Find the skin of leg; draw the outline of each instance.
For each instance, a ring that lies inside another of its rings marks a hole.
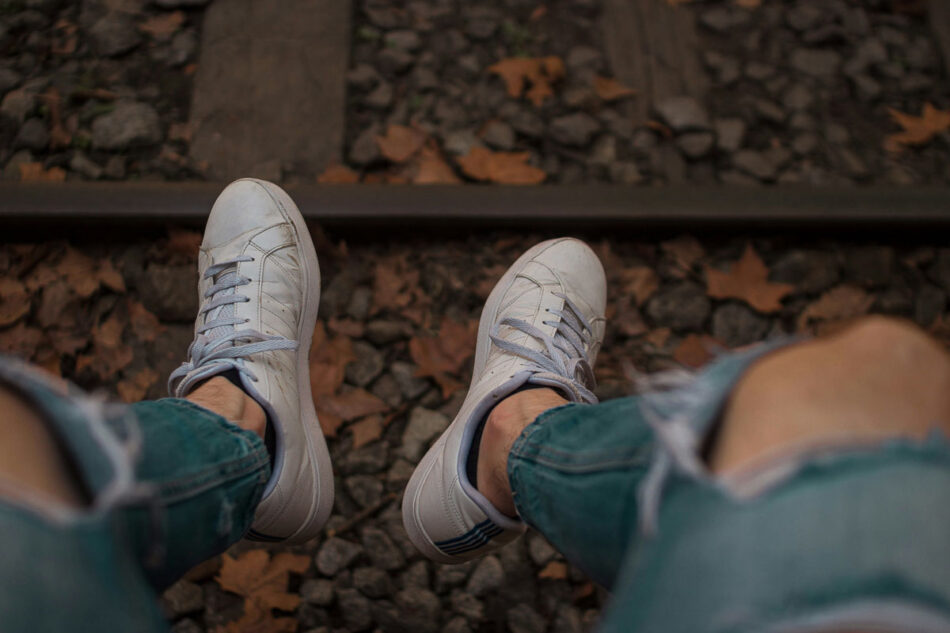
[[[259,404],[238,387],[223,377],[217,376],[206,381],[189,393],[186,399],[223,417],[243,429],[251,431],[264,439],[266,427],[266,414]]]

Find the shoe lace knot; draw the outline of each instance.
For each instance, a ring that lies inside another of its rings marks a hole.
[[[168,385],[170,395],[183,397],[198,383],[217,374],[231,369],[257,383],[258,378],[245,366],[244,361],[250,355],[271,351],[296,349],[299,344],[282,336],[265,334],[253,329],[236,329],[250,320],[236,315],[235,304],[250,302],[250,298],[238,292],[239,287],[252,283],[252,279],[238,273],[238,263],[255,261],[252,256],[241,255],[210,265],[203,274],[204,279],[213,279],[213,284],[206,290],[198,316],[199,324],[196,328],[196,335],[187,352],[188,360],[170,374]]]
[[[573,401],[593,404],[599,401],[593,392],[596,383],[589,355],[593,338],[593,331],[589,321],[575,303],[562,293],[552,293],[564,301],[563,309],[546,309],[557,321],[541,321],[545,325],[556,328],[554,334],[550,335],[522,319],[507,317],[496,323],[490,335],[491,341],[500,348],[531,363],[529,383],[563,389]],[[544,346],[544,350],[536,350],[502,338],[500,332],[501,326],[507,326],[524,333],[539,341]]]

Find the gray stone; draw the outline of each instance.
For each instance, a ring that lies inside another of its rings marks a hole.
[[[443,148],[448,152],[454,155],[459,156],[467,155],[473,147],[482,146],[481,140],[475,134],[472,130],[467,129],[465,130],[459,130],[451,132],[445,135],[443,143]]]
[[[15,139],[13,144],[15,149],[24,148],[36,151],[45,150],[49,143],[49,135],[46,125],[42,119],[36,118],[30,118],[21,126]]]
[[[413,332],[412,327],[407,323],[403,321],[381,319],[377,319],[369,322],[366,327],[365,335],[368,340],[374,344],[379,345],[384,345],[411,337]]]
[[[162,595],[161,603],[168,616],[173,619],[192,613],[203,610],[205,605],[204,593],[200,585],[183,579],[178,581],[166,590]]]
[[[741,74],[739,62],[734,58],[725,56],[718,52],[709,50],[704,53],[704,59],[705,63],[715,74],[717,83],[724,85],[728,85],[739,79]]]
[[[459,616],[451,619],[444,627],[442,633],[472,633],[471,629],[467,621],[464,617]]]
[[[814,117],[804,112],[795,112],[789,120],[788,127],[794,131],[813,131],[817,129],[817,123]]]
[[[208,179],[225,181],[257,174],[263,161],[274,161],[281,165],[292,165],[299,177],[314,176],[342,155],[345,126],[344,116],[346,84],[345,77],[349,62],[352,7],[349,0],[282,0],[279,4],[254,0],[231,0],[211,3],[203,14],[202,39],[190,110],[190,120],[194,135],[189,154],[197,163],[208,162]]]
[[[372,164],[381,158],[381,156],[376,138],[381,134],[379,128],[374,124],[364,130],[357,136],[352,145],[348,154],[349,162],[359,166]]]
[[[415,51],[421,46],[422,42],[420,36],[415,31],[404,29],[391,31],[386,34],[383,39],[385,46],[408,51]]]
[[[193,58],[198,49],[199,44],[197,34],[192,30],[185,30],[177,33],[173,36],[168,46],[167,53],[165,60],[167,64],[173,67],[182,66]]]
[[[389,576],[385,571],[372,567],[362,567],[353,570],[353,586],[369,598],[376,599],[383,598],[391,595],[394,589],[393,584]]]
[[[751,79],[757,81],[764,81],[773,76],[776,72],[775,66],[756,61],[752,61],[747,63],[744,70],[744,74]]]
[[[705,27],[718,33],[726,33],[735,29],[743,26],[748,23],[750,16],[749,11],[739,8],[724,6],[716,6],[702,12],[700,19],[700,23]]]
[[[409,588],[396,593],[395,602],[400,609],[403,623],[407,630],[422,633],[437,633],[440,629],[442,610],[439,598],[432,592],[426,589],[418,588]]]
[[[887,48],[879,39],[873,37],[864,39],[858,44],[853,55],[844,65],[844,71],[848,76],[863,73],[877,65],[887,63],[889,59]]]
[[[201,627],[193,620],[189,618],[185,618],[175,623],[171,628],[171,633],[205,633],[205,629]]]
[[[356,589],[339,589],[337,593],[337,600],[342,617],[348,630],[356,632],[367,630],[373,626],[373,620],[372,603]]]
[[[617,158],[617,139],[610,135],[603,135],[598,137],[590,151],[589,156],[589,163],[593,165],[608,166],[614,163]]]
[[[6,93],[19,85],[22,79],[19,73],[10,68],[4,66],[0,66],[0,96]]]
[[[794,111],[804,111],[811,107],[814,101],[814,97],[812,91],[802,83],[795,83],[784,93],[783,102],[786,107]]]
[[[681,135],[676,139],[676,143],[681,152],[688,158],[695,160],[707,156],[712,150],[715,144],[715,135],[711,132],[690,132]]]
[[[206,6],[211,0],[151,0],[154,4],[160,7],[168,9],[175,8],[192,8]]]
[[[933,263],[927,271],[928,277],[941,286],[946,292],[950,293],[950,248],[942,248],[938,250]]]
[[[529,555],[535,565],[542,567],[557,556],[557,550],[540,534],[532,531],[528,536],[527,542]]]
[[[366,527],[361,534],[361,542],[374,567],[387,571],[392,571],[402,568],[406,563],[405,558],[400,550],[386,533],[375,527]]]
[[[945,292],[939,288],[933,285],[925,283],[921,286],[916,295],[914,307],[914,320],[920,325],[924,327],[931,325],[935,319],[942,315],[946,308],[947,300],[947,296]]]
[[[411,82],[414,87],[419,90],[435,90],[441,85],[441,81],[436,73],[429,68],[418,66],[412,71]]]
[[[729,303],[719,307],[713,312],[711,327],[712,335],[727,347],[731,348],[746,345],[763,339],[769,330],[770,321],[743,305]]]
[[[342,461],[341,468],[347,474],[376,474],[381,472],[387,467],[388,445],[385,441],[377,441],[362,447],[348,451]]]
[[[489,146],[500,150],[509,151],[514,148],[515,140],[515,133],[511,126],[501,121],[494,120],[486,123],[481,132],[481,138]]]
[[[710,127],[708,116],[705,109],[696,98],[685,96],[677,96],[665,99],[656,104],[655,108],[657,113],[669,127],[678,133],[697,129],[704,130]]]
[[[488,555],[479,562],[469,578],[466,588],[468,592],[477,597],[481,597],[489,593],[496,591],[504,582],[504,570],[498,558],[493,555]]]
[[[4,180],[20,180],[21,176],[20,170],[20,166],[30,163],[35,162],[33,155],[29,150],[22,150],[13,154],[4,166],[3,175]]]
[[[131,17],[116,11],[108,13],[93,24],[88,33],[98,54],[107,57],[119,56],[138,46],[143,41]]]
[[[805,156],[811,154],[817,149],[819,141],[818,137],[812,133],[803,133],[796,136],[792,143],[792,149],[794,153],[800,156]]]
[[[843,173],[857,180],[864,180],[870,177],[871,173],[865,161],[853,151],[846,147],[836,146],[833,150],[833,155],[836,163]]]
[[[509,633],[544,633],[546,626],[546,622],[533,608],[526,604],[520,604],[507,610],[506,617]]]
[[[884,91],[880,83],[867,74],[857,74],[850,77],[851,82],[859,98],[864,101],[872,101],[878,99]],[[913,90],[908,91],[913,93]]]
[[[164,321],[186,322],[193,321],[198,308],[197,275],[193,265],[171,265],[150,263],[141,282],[141,299],[146,308]]]
[[[370,344],[362,341],[357,341],[353,345],[355,360],[346,366],[345,372],[346,382],[364,388],[383,372],[386,362],[383,354]]]
[[[609,170],[609,175],[612,182],[620,184],[636,184],[642,181],[643,178],[636,164],[630,161],[619,161],[610,165]]]
[[[587,68],[598,68],[602,66],[603,61],[603,57],[599,50],[586,46],[575,46],[570,49],[566,58],[566,66],[571,71],[575,71]]]
[[[786,23],[793,29],[800,32],[803,32],[814,28],[826,19],[825,13],[815,5],[803,3],[797,3],[790,6],[785,15]]]
[[[593,136],[601,127],[599,121],[585,113],[577,113],[556,118],[551,122],[550,133],[555,142],[571,146],[582,147],[589,144]]]
[[[836,123],[830,122],[825,125],[825,138],[829,143],[837,145],[846,145],[850,140],[850,134],[846,128]]]
[[[567,604],[562,604],[557,607],[551,633],[583,633],[585,629],[580,611],[574,606]]]
[[[404,572],[400,576],[400,582],[401,588],[428,588],[430,575],[429,573],[428,562],[424,560],[420,560],[413,564]],[[416,553],[414,546],[412,552]]]
[[[125,156],[113,155],[107,161],[103,173],[105,177],[114,180],[120,180],[124,179],[126,174],[125,161]]]
[[[18,123],[22,123],[26,118],[34,109],[37,103],[36,95],[32,92],[22,88],[7,93],[0,104],[0,114],[13,120]]]
[[[612,134],[623,139],[631,139],[633,135],[633,123],[630,118],[620,115],[617,111],[610,109],[600,111],[599,116],[602,122]]]
[[[752,150],[741,150],[734,154],[732,160],[734,166],[740,171],[763,181],[770,181],[776,178],[778,171],[777,167],[764,153]]]
[[[327,610],[316,605],[304,602],[297,607],[296,615],[298,630],[304,630],[308,633],[329,633],[328,626],[332,620]]]
[[[346,77],[348,84],[359,90],[368,90],[376,85],[380,79],[380,77],[376,70],[371,65],[364,63],[360,63],[346,73]]]
[[[542,136],[545,130],[544,121],[535,113],[520,107],[508,120],[511,125],[518,133],[531,138],[538,138]]]
[[[76,150],[70,160],[69,166],[71,171],[77,172],[86,178],[92,180],[97,180],[103,175],[103,168],[89,158],[82,152]]]
[[[488,40],[494,35],[499,25],[498,13],[491,8],[476,6],[470,7],[466,14],[465,33],[474,40]]]
[[[869,246],[849,249],[846,254],[844,265],[844,270],[846,277],[860,284],[872,286],[878,286],[886,284],[890,279],[894,271],[896,258],[893,248],[888,246]]]
[[[410,462],[417,462],[422,456],[429,442],[440,435],[448,427],[450,420],[444,414],[420,407],[415,407],[410,413],[410,418],[402,437],[402,445],[399,453]]]
[[[317,570],[326,576],[334,576],[354,562],[361,555],[363,548],[359,545],[337,537],[333,537],[324,542],[318,551],[315,560]]]
[[[390,74],[394,74],[403,73],[411,67],[415,59],[413,55],[407,51],[401,49],[391,48],[385,48],[378,54],[377,61],[378,67],[383,73]]]
[[[753,103],[756,113],[760,119],[775,124],[781,125],[786,120],[787,116],[786,112],[777,104],[767,99],[755,99]]]
[[[746,124],[741,118],[725,118],[716,120],[714,125],[717,138],[717,145],[720,150],[727,152],[733,152],[737,150],[742,146],[746,132]]]
[[[830,79],[836,75],[841,65],[841,55],[833,50],[821,49],[799,48],[792,52],[790,60],[792,68],[802,73],[812,77],[825,80]]]
[[[92,124],[92,143],[94,148],[105,150],[121,150],[132,147],[154,145],[163,139],[158,115],[153,107],[145,103],[124,101],[117,104],[114,110],[95,119]]]
[[[367,508],[372,506],[378,502],[382,495],[383,491],[383,483],[376,477],[369,475],[354,475],[345,479],[344,484],[347,492],[354,501],[362,508]]]
[[[301,599],[305,602],[324,607],[331,606],[334,596],[334,585],[332,581],[325,579],[308,579],[302,583],[300,590]]]
[[[471,622],[476,624],[482,621],[485,616],[483,603],[473,595],[464,591],[457,590],[451,593],[450,599],[452,607],[452,611],[461,615]]]
[[[456,565],[437,565],[436,570],[434,585],[435,590],[440,593],[444,593],[451,589],[462,585],[466,581],[474,566],[473,562]]]
[[[369,92],[363,100],[364,104],[371,109],[381,110],[388,109],[393,102],[393,87],[389,82],[381,81],[376,88]]]
[[[657,327],[669,327],[675,330],[694,330],[701,329],[710,312],[710,303],[703,288],[692,282],[683,282],[662,288],[650,299],[647,305],[647,313]]]

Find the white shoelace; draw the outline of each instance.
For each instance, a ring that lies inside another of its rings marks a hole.
[[[528,380],[529,383],[563,387],[574,401],[592,404],[599,402],[593,391],[596,384],[588,353],[593,333],[589,322],[578,307],[565,294],[553,293],[566,302],[563,310],[545,310],[559,319],[558,323],[543,321],[544,325],[557,327],[553,337],[526,321],[515,318],[505,318],[496,324],[490,336],[491,340],[500,348],[533,363],[535,367],[529,369],[532,375]],[[540,341],[544,346],[544,350],[535,350],[503,339],[500,335],[500,326],[512,327]]]
[[[199,311],[199,319],[204,317],[204,323],[197,328],[195,339],[188,348],[188,361],[170,374],[168,386],[170,394],[182,397],[197,383],[216,374],[233,369],[257,383],[258,379],[244,364],[244,359],[250,355],[268,351],[297,349],[299,343],[280,336],[266,335],[252,329],[235,329],[250,320],[235,316],[234,304],[248,302],[249,298],[236,292],[238,287],[251,283],[251,279],[237,274],[237,263],[255,261],[251,256],[239,256],[209,266],[203,277],[207,279],[217,277],[216,281],[204,294],[205,301]]]

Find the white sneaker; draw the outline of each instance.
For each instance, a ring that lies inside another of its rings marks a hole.
[[[329,453],[315,411],[311,393],[308,357],[320,298],[320,274],[315,250],[303,217],[289,196],[276,185],[259,180],[242,179],[231,184],[218,196],[208,219],[198,261],[200,306],[195,328],[195,339],[188,351],[188,361],[169,376],[170,395],[183,397],[206,378],[231,370],[236,372],[245,391],[265,409],[275,435],[273,469],[248,536],[259,540],[301,542],[316,537],[332,510],[334,491]]]
[[[467,461],[476,431],[495,404],[525,385],[553,387],[573,402],[596,403],[592,366],[602,341],[605,323],[606,280],[602,266],[594,252],[580,240],[565,238],[539,243],[520,257],[503,276],[489,296],[480,319],[472,384],[457,417],[421,460],[408,485],[403,502],[403,518],[409,537],[418,549],[435,562],[457,563],[476,558],[514,539],[526,529],[522,521],[502,514],[470,483],[467,473]]]

